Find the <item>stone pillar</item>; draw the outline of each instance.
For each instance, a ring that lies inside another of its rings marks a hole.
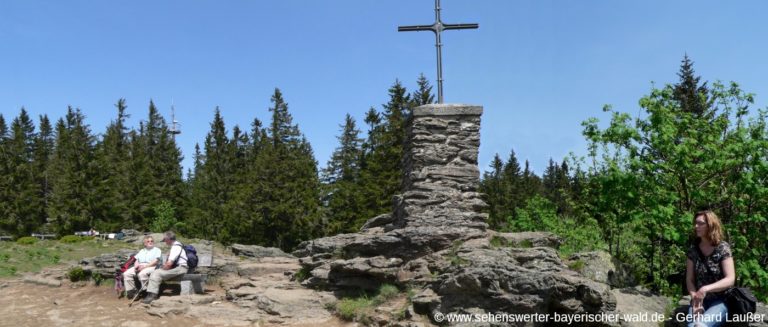
[[[480,211],[487,206],[477,191],[479,183],[478,155],[480,140],[480,117],[484,108],[480,106],[457,104],[430,104],[415,108],[408,129],[404,167],[403,192],[395,200],[394,216],[397,227],[442,227],[473,228],[485,231],[487,215]]]

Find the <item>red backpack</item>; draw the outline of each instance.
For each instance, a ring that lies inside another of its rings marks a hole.
[[[123,280],[123,273],[127,270],[131,268],[134,264],[136,260],[134,255],[131,255],[127,261],[123,265],[119,266],[119,269],[116,269],[115,278],[115,289],[119,298],[122,294],[124,289]]]

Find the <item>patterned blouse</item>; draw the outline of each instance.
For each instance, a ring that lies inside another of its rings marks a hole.
[[[694,265],[694,278],[695,286],[697,290],[703,286],[716,282],[725,277],[721,264],[723,260],[732,256],[730,245],[726,241],[721,241],[709,256],[705,256],[698,248],[698,243],[691,246],[687,253],[687,257],[693,261]],[[708,292],[705,298],[721,297],[724,292]]]

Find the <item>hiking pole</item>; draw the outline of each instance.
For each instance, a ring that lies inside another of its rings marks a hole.
[[[143,285],[141,289],[136,293],[130,303],[129,302],[129,307],[131,307],[134,302],[141,292],[144,291],[147,286],[148,286],[149,280],[147,280]]]

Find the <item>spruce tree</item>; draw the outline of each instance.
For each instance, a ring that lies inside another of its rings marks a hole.
[[[233,171],[230,141],[227,134],[224,120],[218,107],[217,107],[214,114],[214,118],[210,125],[211,129],[206,136],[204,147],[204,160],[201,160],[200,155],[196,155],[201,167],[196,168],[194,187],[192,191],[192,198],[195,202],[195,210],[189,214],[193,224],[193,230],[196,235],[206,235],[220,241],[229,241],[229,237],[224,227],[227,223],[224,209],[231,196]]]
[[[406,89],[398,80],[389,89],[389,101],[383,105],[384,110],[382,114],[378,114],[372,108],[366,116],[366,121],[369,125],[368,137],[363,146],[364,150],[361,177],[361,186],[368,211],[363,213],[368,218],[391,211],[391,198],[401,190],[402,176],[402,166],[406,133],[405,129],[407,120],[410,115],[412,100]]]
[[[11,195],[9,186],[11,182],[10,177],[10,158],[8,148],[7,150],[8,128],[5,119],[1,113],[0,115],[0,234],[6,234],[11,233],[14,229],[1,217],[8,217],[9,215]]]
[[[359,212],[363,211],[364,201],[359,188],[361,150],[362,139],[358,137],[360,132],[357,128],[353,117],[347,113],[344,123],[341,127],[341,135],[337,136],[339,146],[334,151],[326,167],[323,171],[322,177],[324,184],[324,202],[326,206],[325,233],[331,235],[343,232],[352,232],[358,230],[368,217],[361,216]]]
[[[485,172],[480,183],[479,191],[485,195],[485,200],[489,206],[489,216],[488,223],[490,229],[499,230],[503,228],[506,217],[503,208],[507,198],[502,179],[503,175],[503,168],[504,164],[497,152],[491,163],[489,172]]]
[[[39,193],[38,182],[34,159],[36,134],[34,124],[22,106],[19,116],[13,120],[10,130],[10,136],[7,147],[10,166],[8,178],[11,197],[9,207],[3,220],[3,229],[10,230],[17,236],[26,235],[41,226],[43,222],[38,209],[43,206],[42,198]]]
[[[681,62],[681,66],[678,73],[679,81],[673,88],[673,97],[679,104],[681,112],[692,114],[696,117],[706,117],[711,120],[713,114],[712,109],[712,101],[709,95],[709,90],[707,86],[707,82],[700,83],[700,77],[695,75],[693,67],[693,63],[686,54]]]
[[[258,182],[261,186],[260,198],[258,211],[262,220],[264,242],[269,246],[276,246],[286,249],[291,249],[301,241],[317,235],[319,222],[319,182],[317,174],[317,165],[311,147],[294,123],[279,89],[276,89],[270,101],[274,104],[269,110],[273,116],[268,131],[268,146],[263,149],[257,159],[255,176],[259,178]]]
[[[117,117],[108,126],[105,134],[96,147],[95,156],[98,178],[95,188],[97,196],[95,204],[95,211],[100,220],[96,227],[100,230],[118,230],[122,228],[131,227],[130,213],[129,209],[131,192],[130,187],[132,177],[130,176],[129,155],[130,148],[125,120],[129,117],[126,111],[127,107],[124,99],[119,99],[116,105],[117,111]]]
[[[40,120],[39,131],[35,140],[34,169],[36,175],[38,188],[38,193],[41,203],[37,211],[39,221],[47,224],[47,215],[46,211],[52,190],[52,184],[49,170],[50,166],[50,161],[53,154],[55,141],[52,126],[47,115],[41,115]],[[46,230],[52,227],[44,225]]]
[[[431,104],[434,103],[434,94],[432,94],[432,87],[426,77],[422,74],[419,75],[417,82],[418,87],[416,91],[414,92],[412,98],[414,108],[415,107],[427,104]]]
[[[49,176],[52,183],[51,195],[47,209],[48,216],[53,220],[56,231],[60,235],[69,234],[77,230],[86,230],[94,226],[95,218],[92,207],[94,192],[93,186],[95,171],[93,164],[93,148],[94,138],[91,134],[89,126],[84,121],[85,117],[79,110],[69,107],[65,118],[58,120],[55,130],[56,137],[54,153],[50,163]]]

